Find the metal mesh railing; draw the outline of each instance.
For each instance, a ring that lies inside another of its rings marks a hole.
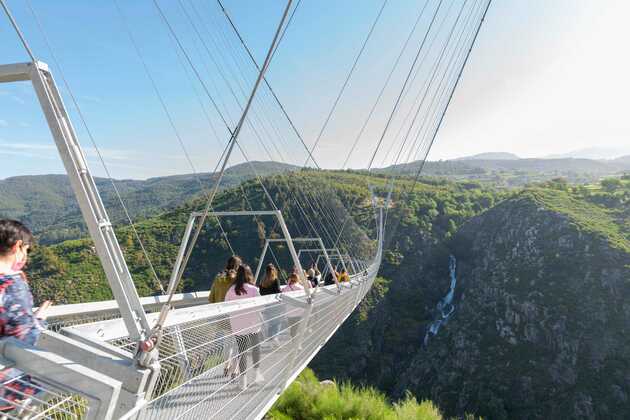
[[[81,419],[86,416],[88,409],[88,402],[82,397],[60,390],[56,387],[47,383],[40,379],[21,373],[4,380],[0,384],[0,419],[40,419],[63,420]]]
[[[206,294],[198,294],[181,299],[168,317],[159,345],[160,370],[148,402],[130,415],[143,419],[182,419],[211,418],[260,419],[286,387],[310,361],[351,313],[370,288],[379,266],[375,263],[363,272],[352,277],[351,282],[338,286],[316,287],[309,301],[304,291],[299,291],[217,304],[208,304]],[[84,312],[63,309],[51,319],[52,330],[62,330],[66,326],[76,334],[85,332],[87,337],[104,340],[120,349],[132,352],[136,343],[129,339],[117,309],[109,307],[109,302],[94,303]],[[50,389],[45,399],[30,401],[22,413],[26,413],[26,418],[50,418],[57,419],[84,418],[87,406],[85,399]],[[163,305],[158,298],[146,298],[155,300],[144,305],[152,320]],[[16,416],[23,408],[16,407],[13,411]]]
[[[87,304],[75,304],[56,306],[51,307],[48,312],[48,327],[51,331],[58,332],[67,327],[121,318],[121,316],[116,301],[112,301],[85,303]],[[208,292],[194,292],[196,293],[181,294],[175,295],[171,305],[176,308],[183,308],[200,305],[207,303],[208,296]],[[141,302],[146,313],[155,313],[160,311],[165,300],[164,296],[141,297]]]
[[[243,309],[233,308],[228,312],[171,326],[165,329],[160,346],[160,359],[161,371],[151,400],[138,415],[144,419],[192,419],[208,417],[245,419],[260,417],[291,380],[303,369],[352,311],[370,287],[376,272],[367,272],[362,276],[356,276],[351,287],[343,286],[338,294],[335,286],[327,287],[328,293],[320,289],[316,291],[309,306],[304,292],[292,292],[286,297],[279,293],[273,301],[258,298],[262,303]],[[110,341],[121,348],[129,348],[133,344],[124,338]]]

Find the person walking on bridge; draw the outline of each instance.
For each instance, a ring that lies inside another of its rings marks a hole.
[[[236,338],[238,349],[237,361],[240,369],[239,388],[244,391],[247,387],[247,353],[251,350],[252,354],[254,375],[256,383],[261,383],[265,380],[259,369],[261,347],[261,332],[262,318],[259,310],[245,309],[235,313],[230,316],[230,321],[232,330]],[[238,270],[234,284],[228,290],[224,300],[228,301],[251,298],[260,296],[259,290],[255,285],[255,280],[251,268],[246,265],[241,265]]]
[[[210,288],[209,301],[211,303],[219,303],[225,301],[225,296],[229,288],[233,285],[237,271],[242,262],[241,257],[234,255],[228,259],[225,269],[216,276]]]
[[[232,361],[232,355],[235,351],[236,345],[231,335],[230,325],[226,317],[220,317],[211,324],[215,331],[216,344],[210,353],[216,352],[225,362],[223,374],[226,376],[235,371],[237,366]],[[237,271],[242,262],[239,256],[233,255],[227,261],[225,269],[217,274],[211,286],[208,299],[210,303],[219,303],[224,302],[226,294],[229,289],[234,283]]]
[[[27,261],[29,250],[33,242],[33,236],[29,229],[17,220],[0,220],[0,338],[12,337],[29,345],[36,345],[41,334],[46,329],[45,312],[50,305],[50,301],[43,302],[37,311],[33,312],[33,297],[23,268]],[[5,384],[0,392],[0,411],[11,411],[17,403],[39,393],[40,387],[34,386],[29,376],[14,368],[0,369],[0,382]]]
[[[279,344],[278,336],[280,332],[282,315],[283,315],[282,304],[279,302],[270,303],[263,311],[263,316],[265,320],[266,328],[266,338],[278,346]],[[264,296],[265,295],[276,294],[280,293],[280,289],[278,276],[278,272],[274,264],[271,263],[267,265],[264,278],[260,285],[260,294]]]

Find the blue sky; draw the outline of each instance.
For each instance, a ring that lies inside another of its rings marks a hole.
[[[622,19],[630,8],[622,1],[524,0],[494,2],[430,158],[441,159],[487,151],[512,151],[523,156],[542,156],[595,145],[623,149],[628,146],[629,120],[624,114],[630,85],[625,79],[630,66],[623,43],[630,35]],[[100,2],[31,0],[111,173],[115,178],[140,178],[193,171],[164,113],[112,0]],[[308,144],[312,144],[359,47],[382,2],[369,0],[340,2],[303,0],[269,71],[268,78]],[[181,57],[151,1],[119,1],[122,12],[162,94],[194,168],[200,172],[214,169],[227,132],[216,115],[210,117],[214,130],[208,125],[209,104],[191,72],[180,65]],[[339,167],[419,10],[422,2],[390,0],[315,155],[324,167]],[[0,153],[4,159],[0,179],[14,175],[64,172],[29,84],[0,85]],[[284,6],[282,1],[224,0],[227,7],[260,63],[263,58]],[[207,88],[219,97],[232,125],[239,109],[226,90],[213,83],[220,79],[176,0],[159,2],[205,79]],[[95,174],[104,174],[62,82],[60,75],[24,0],[8,0],[36,55],[51,65]],[[365,167],[373,144],[404,74],[406,56],[352,161],[350,167]],[[182,0],[201,32],[221,42],[223,19],[213,1]],[[26,56],[3,16],[0,20],[0,56],[3,63],[26,61]],[[280,155],[293,163],[303,163],[306,153],[288,133]],[[256,144],[253,132],[245,132],[243,145],[250,159],[266,160],[266,154]],[[243,64],[243,91],[249,90],[255,72]],[[273,109],[267,92],[257,104],[260,119],[264,109]],[[276,110],[275,121],[281,134],[290,132]],[[237,153],[234,163],[244,159]]]

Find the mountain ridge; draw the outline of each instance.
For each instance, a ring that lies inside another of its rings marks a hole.
[[[12,177],[0,181],[0,196],[4,197],[0,204],[0,217],[14,218],[22,220],[30,226],[41,243],[48,244],[76,238],[85,234],[86,230],[77,202],[66,175],[31,175]],[[148,217],[178,206],[190,199],[211,189],[218,174],[208,173],[199,173],[150,178],[146,180],[125,179],[121,180],[113,180],[133,220]],[[275,162],[257,162],[238,164],[227,168],[221,184],[222,189],[231,187],[258,176],[263,176],[299,170],[298,167]],[[112,185],[112,181],[106,178],[95,178],[95,182],[111,219],[113,223],[125,222],[125,216]]]
[[[477,154],[474,155],[461,157],[453,159],[448,159],[453,161],[474,160],[515,160],[522,159],[517,155],[512,153],[506,152],[485,152]]]

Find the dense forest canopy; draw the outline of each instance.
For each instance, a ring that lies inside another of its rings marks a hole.
[[[473,413],[488,418],[546,418],[557,415],[558,406],[576,418],[582,413],[617,419],[613,413],[625,413],[630,387],[623,379],[624,366],[630,365],[629,343],[624,342],[629,321],[626,301],[630,292],[630,175],[621,175],[579,185],[559,176],[511,190],[479,180],[454,180],[399,174],[387,213],[386,246],[379,277],[367,297],[310,365],[321,379],[332,378],[375,387],[393,401],[405,401],[408,390],[417,401],[432,399],[448,417]],[[376,193],[378,205],[384,204],[390,177],[382,172],[370,175],[355,171],[328,171],[300,170],[287,174],[275,172],[263,178],[269,194],[280,204],[290,229],[301,234],[309,230],[291,197],[298,185],[311,191],[303,200],[326,196],[332,212],[317,223],[330,223],[331,216],[343,220],[345,209],[351,210],[354,221],[347,232],[355,254],[368,258],[374,253],[376,227],[369,187]],[[41,224],[37,233],[42,240],[32,254],[28,270],[36,301],[51,299],[57,304],[93,301],[113,298],[94,249],[81,227],[73,231],[74,217],[62,218],[46,229]],[[142,214],[136,213],[136,229],[163,284],[168,279],[189,213],[201,209],[206,201],[200,191],[191,191],[182,204],[157,200]],[[181,291],[206,290],[231,253],[215,219],[209,217],[186,271]],[[220,220],[233,248],[251,265],[257,264],[265,238],[280,236],[273,219],[237,217]],[[132,229],[119,219],[115,228],[140,295],[154,295],[160,291]],[[244,179],[241,184],[223,189],[216,199],[215,210],[256,208],[271,209],[257,181]],[[454,314],[428,345],[422,340],[436,315],[436,305],[449,289],[448,257],[456,256],[458,285],[454,296]],[[279,244],[273,248],[282,269],[289,270],[291,265],[286,246]],[[32,220],[46,221],[37,215],[45,208],[21,209]],[[528,404],[544,394],[554,395],[554,399],[534,407]],[[356,398],[350,388],[341,388],[336,398]],[[598,333],[607,336],[606,346],[595,351]],[[382,408],[394,414],[402,405]],[[163,196],[158,182],[153,194]],[[56,237],[54,229],[69,229]],[[405,402],[407,409],[421,407]],[[69,235],[74,239],[54,240]]]

